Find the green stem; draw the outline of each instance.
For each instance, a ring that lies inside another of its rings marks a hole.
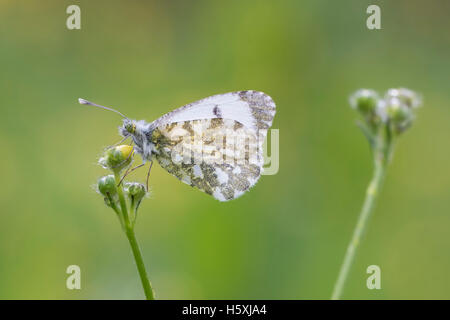
[[[109,193],[108,192],[107,197],[110,203],[111,207],[115,212],[118,218],[120,223],[123,230],[125,230],[125,226],[121,212],[117,207],[115,203]]]
[[[122,186],[119,186],[117,190],[119,198],[119,202],[121,207],[125,226],[125,232],[130,244],[143,287],[145,295],[147,300],[154,300],[154,296],[153,292],[145,267],[143,259],[135,235],[133,226],[135,225],[130,222],[130,220],[125,199],[123,192]],[[119,171],[115,171],[114,173],[116,184],[119,185],[121,179]]]
[[[139,246],[137,242],[133,228],[127,228],[126,234],[133,252],[133,253],[139,273],[145,294],[147,300],[155,300],[154,295],[152,287],[147,274],[141,252],[140,251]]]
[[[117,186],[117,191],[119,199],[120,206],[122,211],[123,217],[125,223],[125,227],[128,228],[130,226],[129,221],[129,219],[127,207],[121,184],[119,187],[120,179],[120,172],[116,171],[114,171],[114,175],[116,184],[118,187]]]
[[[348,246],[332,295],[331,299],[336,300],[340,299],[353,261],[360,242],[361,237],[365,229],[378,194],[379,194],[381,187],[392,152],[392,142],[389,136],[385,143],[378,141],[378,145],[382,147],[375,147],[374,158],[375,163],[373,177],[367,189],[364,203],[361,211],[351,240]]]

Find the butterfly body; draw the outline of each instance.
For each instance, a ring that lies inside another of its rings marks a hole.
[[[131,137],[135,145],[136,152],[142,157],[143,161],[152,161],[154,157],[163,168],[183,182],[213,196],[220,201],[225,201],[237,198],[257,182],[263,169],[262,145],[275,113],[275,104],[269,96],[261,92],[255,91],[239,91],[209,97],[184,106],[166,114],[151,123],[141,120],[137,121],[126,118],[123,124],[119,129],[119,133],[125,137]]]

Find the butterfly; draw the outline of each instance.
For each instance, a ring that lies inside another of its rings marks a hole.
[[[240,196],[252,187],[259,179],[263,170],[263,143],[270,127],[276,111],[276,107],[271,97],[262,92],[249,90],[226,93],[211,96],[186,105],[164,115],[150,123],[143,120],[131,120],[116,110],[89,102],[83,99],[79,99],[80,103],[99,107],[119,113],[124,118],[123,125],[119,127],[119,132],[125,139],[131,137],[135,145],[136,153],[142,157],[143,162],[152,161],[154,157],[163,168],[183,182],[208,194],[220,201],[226,201],[234,199]]]

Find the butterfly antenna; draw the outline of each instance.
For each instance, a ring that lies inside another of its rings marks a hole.
[[[122,116],[123,118],[128,119],[130,119],[124,115],[120,112],[112,108],[100,105],[94,103],[81,98],[78,99],[78,100],[80,104],[93,106],[108,110],[116,113]]]

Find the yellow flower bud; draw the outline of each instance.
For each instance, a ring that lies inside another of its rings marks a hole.
[[[129,145],[119,145],[121,146],[117,146],[116,149],[117,150],[122,153],[123,157],[128,158],[131,154],[133,151],[133,147]]]
[[[128,145],[121,145],[109,149],[105,152],[104,156],[99,160],[99,164],[106,169],[109,169],[115,171],[120,171],[129,165],[132,161],[133,147]]]

